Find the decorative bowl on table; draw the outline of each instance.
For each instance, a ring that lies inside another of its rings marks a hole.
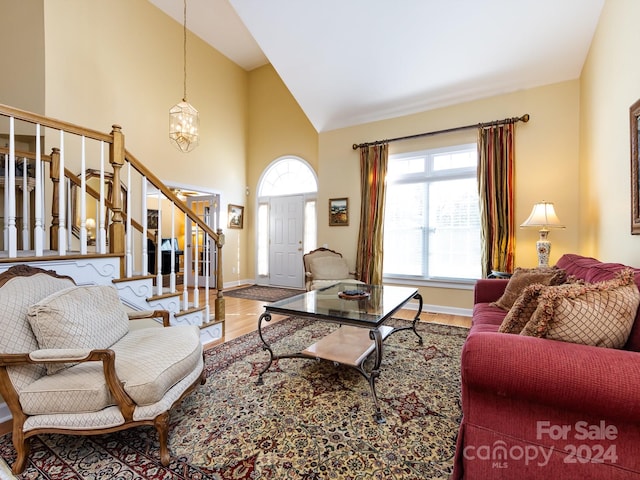
[[[338,296],[343,299],[357,300],[367,298],[370,296],[370,293],[362,290],[345,290],[338,293]]]

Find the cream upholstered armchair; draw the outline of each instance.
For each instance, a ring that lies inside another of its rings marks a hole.
[[[153,425],[158,432],[161,462],[166,466],[170,460],[167,443],[169,410],[205,380],[203,355],[198,326],[169,326],[169,314],[165,311],[128,313],[120,302],[117,292],[112,286],[76,286],[71,277],[61,277],[52,272],[26,266],[18,266],[0,274],[0,391],[13,416],[12,439],[18,456],[12,467],[14,473],[23,472],[29,453],[29,437],[43,433],[57,433],[83,435],[100,434],[142,425]],[[165,329],[159,326],[129,330],[129,319],[162,318]]]
[[[364,283],[355,278],[356,273],[350,270],[345,260],[341,254],[332,250],[322,247],[308,253],[303,256],[303,260],[305,271],[305,284],[306,290],[313,290],[339,283],[347,283],[360,284]]]

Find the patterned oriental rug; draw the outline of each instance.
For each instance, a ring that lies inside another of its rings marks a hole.
[[[269,302],[273,302],[306,292],[305,290],[266,286],[253,285],[251,286],[224,291],[224,296]]]
[[[160,465],[155,429],[143,427],[108,435],[88,436],[43,435],[33,439],[30,459],[21,479],[209,479],[213,480],[300,479],[310,480],[329,479],[447,479],[451,472],[457,431],[461,414],[460,405],[459,354],[468,329],[421,323],[418,327],[425,345],[419,346],[414,333],[407,331],[392,335],[386,341],[381,374],[377,381],[377,392],[386,424],[377,424],[373,418],[374,408],[368,383],[356,370],[335,365],[330,362],[282,358],[263,375],[264,385],[256,386],[255,379],[268,358],[255,332],[216,347],[206,352],[207,380],[172,413],[169,437],[172,462],[167,468]],[[262,331],[276,353],[297,351],[318,340],[336,326],[292,317],[267,327]],[[16,457],[9,434],[0,438],[0,455],[10,466]],[[390,324],[407,324],[402,320],[391,319]]]

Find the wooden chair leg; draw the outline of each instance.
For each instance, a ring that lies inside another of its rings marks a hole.
[[[168,436],[169,416],[169,412],[165,412],[155,417],[154,424],[156,429],[158,433],[160,449],[160,456],[161,464],[165,466],[169,464],[171,459],[170,454],[168,448]]]
[[[30,442],[28,438],[25,438],[24,434],[21,429],[13,428],[12,439],[17,455],[16,460],[12,466],[12,472],[17,475],[22,473],[25,469],[30,451]]]

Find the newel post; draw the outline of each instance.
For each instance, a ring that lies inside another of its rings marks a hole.
[[[56,251],[58,250],[59,242],[58,235],[60,223],[59,216],[59,184],[60,180],[59,176],[60,162],[60,149],[53,146],[51,155],[50,172],[49,172],[52,183],[52,198],[53,198],[51,210],[52,218],[49,241],[50,243],[50,249]]]
[[[225,242],[225,237],[220,228],[217,230],[218,238],[216,242],[217,254],[217,268],[216,285],[217,293],[215,301],[215,320],[225,320],[225,300],[223,296],[223,287],[222,248]]]
[[[125,251],[125,228],[122,211],[123,207],[123,202],[120,185],[121,185],[120,176],[121,169],[124,164],[125,157],[124,136],[119,125],[113,125],[111,134],[113,139],[109,152],[109,160],[112,166],[112,196],[111,200],[112,206],[112,214],[109,226],[109,243],[110,253],[122,254],[121,259],[121,275],[124,275],[125,269],[124,253]]]

